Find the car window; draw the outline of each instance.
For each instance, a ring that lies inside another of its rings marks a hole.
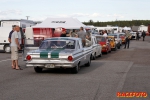
[[[46,40],[42,42],[39,48],[42,49],[75,49],[75,41],[73,40]]]
[[[124,34],[120,34],[119,37],[121,37],[126,36]]]
[[[103,37],[96,37],[98,43],[99,42],[105,42],[105,38]]]

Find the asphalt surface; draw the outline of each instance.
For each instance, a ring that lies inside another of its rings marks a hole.
[[[149,75],[150,69],[150,37],[146,37],[146,41],[139,40],[141,41],[132,40],[129,49],[123,49],[123,45],[120,50],[114,51],[109,54],[104,54],[101,58],[97,58],[97,60],[93,60],[90,67],[82,67],[78,74],[72,74],[70,70],[57,69],[55,70],[46,70],[42,73],[35,73],[33,68],[29,68],[25,67],[25,62],[23,62],[21,56],[21,52],[20,55],[19,64],[24,70],[15,70],[11,69],[11,65],[10,54],[6,54],[2,52],[0,54],[0,100],[129,100],[150,100],[149,96],[150,94],[150,73]],[[117,92],[147,92],[148,97],[144,98],[118,98],[116,95]]]

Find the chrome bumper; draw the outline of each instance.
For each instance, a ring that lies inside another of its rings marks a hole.
[[[54,68],[73,68],[74,66],[74,64],[54,64]],[[26,64],[27,67],[37,67],[46,68],[48,67],[44,67],[48,64]]]

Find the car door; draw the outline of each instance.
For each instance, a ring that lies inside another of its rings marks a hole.
[[[85,54],[84,50],[81,39],[80,41],[77,41],[76,49],[78,52],[79,57],[78,58],[80,61],[80,65],[83,65],[85,62],[85,58],[84,56]]]

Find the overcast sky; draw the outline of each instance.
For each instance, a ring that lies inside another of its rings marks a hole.
[[[80,20],[81,21],[88,21],[91,19],[95,21],[113,21],[117,19],[118,20],[128,20],[137,19],[146,20],[150,20],[150,10],[149,12],[150,6],[150,0],[0,0],[0,19],[23,19],[27,18],[24,16],[30,16],[29,20],[30,19],[35,20],[43,20],[47,18],[48,17],[53,17],[51,18],[58,17],[74,17]]]

